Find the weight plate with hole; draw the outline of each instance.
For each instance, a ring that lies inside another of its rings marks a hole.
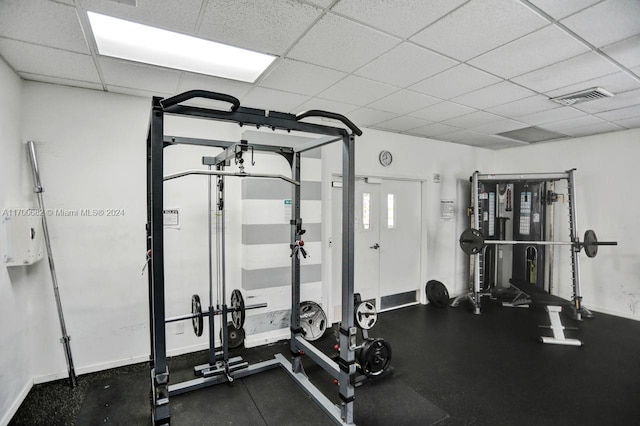
[[[467,228],[461,235],[459,242],[462,249],[466,254],[473,255],[479,253],[484,245],[484,237],[481,231],[473,228]]]
[[[359,327],[366,330],[370,329],[374,326],[377,321],[377,312],[375,306],[370,302],[366,301],[358,304],[355,311],[355,320]]]
[[[585,254],[590,258],[596,257],[598,250],[598,241],[595,232],[592,230],[587,230],[584,235],[583,246],[584,246]]]
[[[201,304],[199,296],[195,293],[192,297],[192,322],[193,328],[195,335],[199,337],[203,334],[203,317]]]
[[[229,322],[227,326],[227,335],[228,339],[227,344],[229,349],[234,349],[239,347],[243,344],[245,337],[245,333],[244,328],[236,329],[233,323]],[[222,340],[223,336],[222,335],[222,328],[220,331],[220,339]]]
[[[232,323],[235,328],[239,330],[243,327],[245,320],[245,306],[243,296],[239,289],[234,289],[231,295],[231,307],[232,311],[231,313]]]
[[[426,285],[426,293],[428,301],[438,308],[443,308],[447,306],[449,302],[450,297],[447,289],[442,282],[435,280],[429,280]]]
[[[300,303],[300,325],[303,331],[303,337],[308,341],[313,341],[317,340],[323,336],[327,328],[327,317],[319,304],[311,301],[305,301]]]
[[[379,375],[389,368],[392,354],[391,348],[388,342],[381,338],[369,338],[364,343],[358,355],[358,359],[361,372],[366,376],[371,378]]]

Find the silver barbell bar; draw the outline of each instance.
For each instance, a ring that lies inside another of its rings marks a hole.
[[[189,320],[197,317],[200,315],[193,313],[181,315],[165,318],[165,323],[177,322],[178,321]],[[246,310],[257,309],[267,307],[267,303],[261,303],[259,304],[248,305],[243,308]],[[217,309],[213,311],[213,315],[218,315],[222,314],[222,309]],[[201,316],[210,316],[210,311],[208,310],[202,312]],[[228,308],[227,311],[229,313],[238,310],[233,308]]]

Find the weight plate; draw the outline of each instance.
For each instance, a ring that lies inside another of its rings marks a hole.
[[[243,343],[245,338],[245,333],[244,328],[236,329],[234,325],[230,322],[227,326],[228,348],[233,349],[240,347]],[[223,336],[222,335],[222,328],[220,331],[220,339],[222,340]]]
[[[598,241],[595,232],[592,230],[587,230],[584,235],[583,243],[585,252],[586,255],[591,258],[596,257],[598,250]]]
[[[467,228],[461,235],[459,242],[462,249],[466,254],[473,255],[479,253],[484,245],[484,237],[481,231],[473,228]]]
[[[192,297],[192,315],[193,313],[192,322],[193,328],[195,335],[199,337],[203,334],[203,317],[200,299],[198,295],[194,294]]]
[[[310,301],[300,302],[300,325],[303,330],[303,337],[308,341],[313,341],[317,340],[323,336],[327,328],[327,318],[321,307],[317,303]]]
[[[447,289],[445,285],[439,281],[435,280],[429,280],[426,285],[426,292],[428,301],[438,308],[443,308],[447,306],[449,302],[449,294]]]
[[[231,305],[232,311],[231,313],[232,323],[235,328],[239,330],[243,327],[245,320],[245,306],[243,296],[239,289],[234,289],[231,295]]]
[[[370,302],[366,301],[358,304],[355,311],[355,320],[359,327],[366,330],[370,329],[374,326],[377,321],[377,312],[375,306]]]
[[[366,340],[359,354],[358,359],[361,372],[368,377],[374,377],[379,375],[389,368],[392,354],[391,348],[388,342],[381,338],[371,338]]]

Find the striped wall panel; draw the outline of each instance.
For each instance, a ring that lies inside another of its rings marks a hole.
[[[291,280],[289,251],[290,235],[290,218],[292,191],[291,185],[287,182],[270,179],[247,179],[242,181],[241,197],[242,201],[242,288],[248,291],[252,291],[285,286],[290,288]],[[306,231],[302,238],[310,255],[307,259],[301,258],[301,283],[316,283],[321,288],[321,227],[320,214],[322,206],[321,197],[321,168],[320,149],[303,154],[301,161],[301,216],[303,220],[303,227]],[[283,170],[272,173],[291,174]]]

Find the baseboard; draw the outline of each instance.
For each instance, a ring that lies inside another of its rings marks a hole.
[[[32,388],[35,382],[29,381],[18,395],[14,402],[11,406],[8,411],[0,420],[0,426],[7,426],[12,418],[16,413],[23,402]]]
[[[594,312],[606,314],[627,319],[638,321],[640,321],[640,315],[636,315],[628,314],[603,308],[601,308],[594,306],[591,305],[587,306],[588,309]]]

